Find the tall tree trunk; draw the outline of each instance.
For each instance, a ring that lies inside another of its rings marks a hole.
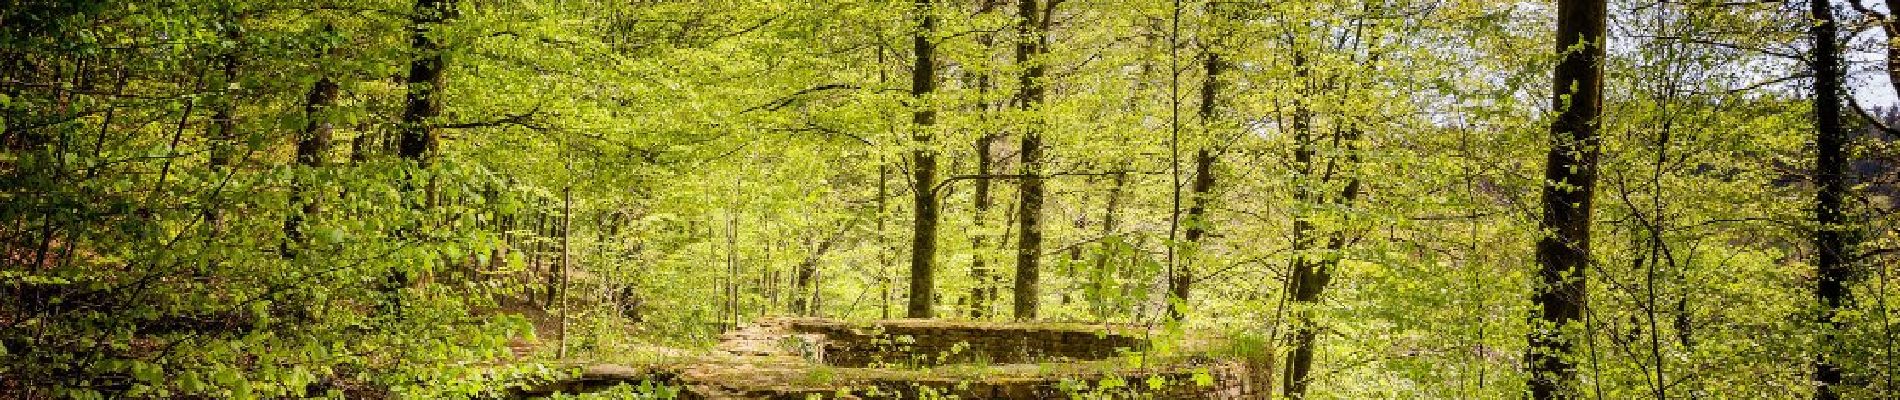
[[[919,25],[913,34],[913,47],[915,58],[912,73],[913,129],[912,138],[916,147],[912,152],[913,176],[913,239],[910,271],[911,275],[907,316],[911,318],[929,318],[934,316],[934,269],[939,215],[933,188],[936,182],[937,156],[930,148],[935,115],[927,97],[934,91],[935,82],[934,59],[934,45],[931,40],[936,20],[929,0],[916,0],[915,10]]]
[[[726,314],[721,316],[726,322],[728,327],[737,327],[740,323],[741,306],[740,291],[741,268],[739,264],[738,227],[739,211],[735,205],[729,205],[729,211],[725,225],[725,260],[727,276],[725,289]]]
[[[877,238],[879,271],[878,278],[880,294],[880,319],[891,319],[892,280],[891,271],[893,262],[892,247],[888,242],[887,231],[887,210],[889,203],[889,188],[888,184],[890,168],[881,155],[878,166],[877,225]]]
[[[236,96],[229,88],[238,81],[239,63],[238,50],[234,48],[220,54],[218,58],[222,71],[222,79],[216,87],[225,92],[214,109],[212,118],[214,130],[210,136],[211,148],[208,164],[214,176],[220,177],[226,173],[232,164],[232,143],[235,138],[235,114]],[[225,226],[224,216],[219,204],[211,204],[204,209],[203,216],[210,230],[210,235],[214,241],[223,234]],[[224,39],[236,44],[241,42],[241,32],[238,27],[238,19],[234,16],[226,16],[222,33]]]
[[[976,179],[973,197],[974,209],[972,220],[972,277],[975,282],[970,295],[971,300],[969,314],[972,319],[981,319],[986,318],[997,291],[984,249],[988,245],[985,231],[993,203],[990,179]],[[990,175],[994,162],[991,150],[997,136],[992,134],[984,134],[976,140],[977,168],[978,175]]]
[[[1293,224],[1293,261],[1288,288],[1296,305],[1292,348],[1286,362],[1283,390],[1286,397],[1296,399],[1303,398],[1307,388],[1317,335],[1310,311],[1330,277],[1325,264],[1313,259],[1309,254],[1316,249],[1317,236],[1311,217],[1303,214],[1295,218]],[[1311,113],[1303,99],[1295,99],[1291,127],[1295,137],[1294,160],[1299,176],[1294,195],[1294,201],[1303,207],[1316,203],[1322,197],[1313,190],[1317,170],[1314,158],[1317,144],[1312,132]],[[1312,87],[1307,80],[1309,71],[1304,55],[1296,54],[1292,60],[1297,84],[1305,88]],[[1301,94],[1310,94],[1309,90],[1301,88]]]
[[[335,104],[339,94],[339,85],[326,76],[313,83],[307,95],[304,110],[307,121],[296,142],[296,160],[299,165],[313,170],[324,165],[323,157],[331,146],[332,126],[326,119],[327,110]],[[311,189],[306,179],[297,179],[290,195],[290,204],[301,211],[293,211],[286,220],[284,228],[286,240],[283,244],[282,253],[292,258],[297,250],[308,245],[302,226],[305,220],[317,216],[321,208],[321,202]]]
[[[1121,271],[1110,271],[1109,259],[1113,252],[1119,251],[1118,246],[1120,240],[1116,232],[1117,216],[1124,188],[1127,183],[1127,173],[1115,174],[1111,189],[1104,206],[1101,234],[1101,245],[1094,258],[1094,277],[1091,281],[1090,295],[1093,302],[1092,309],[1098,320],[1106,320],[1108,313],[1111,309],[1108,299],[1108,283],[1118,276],[1122,276]]]
[[[431,163],[439,145],[439,136],[428,120],[439,115],[442,107],[439,95],[443,81],[444,58],[442,46],[433,35],[437,26],[455,15],[455,0],[417,0],[414,7],[410,28],[412,50],[415,54],[410,66],[406,82],[407,90],[404,113],[400,123],[401,134],[398,153],[403,158],[426,166]]]
[[[971,275],[974,282],[970,295],[969,318],[980,320],[986,318],[996,296],[995,280],[985,249],[988,239],[986,232],[993,202],[990,179],[977,179],[974,184],[972,226],[970,238],[972,249]],[[991,176],[994,163],[992,149],[998,135],[985,131],[975,140],[974,147],[977,157],[976,173],[980,176]],[[987,123],[990,110],[987,96],[993,86],[991,74],[986,69],[976,78],[979,97],[977,110],[980,119]],[[978,35],[977,42],[987,60],[993,49],[995,33],[988,32]],[[980,0],[978,14],[987,14],[995,8],[998,0]],[[984,129],[988,129],[988,125],[983,123]]]
[[[544,309],[552,310],[556,307],[559,294],[559,274],[562,267],[560,259],[556,258],[545,266],[544,284]],[[553,252],[555,245],[552,241],[560,235],[562,226],[555,221],[555,217],[551,212],[541,216],[546,222],[546,229],[541,236],[545,238],[543,248],[545,252]],[[549,257],[554,257],[550,253]]]
[[[559,294],[557,302],[559,312],[557,322],[558,341],[557,350],[557,358],[562,359],[566,358],[568,337],[567,332],[568,308],[567,304],[569,281],[569,272],[572,267],[570,246],[572,210],[572,187],[563,187],[563,204],[560,231],[561,231],[559,277]]]
[[[1311,308],[1317,305],[1320,297],[1333,278],[1333,273],[1342,258],[1340,254],[1349,241],[1348,232],[1341,229],[1326,233],[1325,253],[1316,259],[1308,256],[1299,256],[1296,267],[1293,297],[1302,309],[1297,315],[1299,325],[1295,332],[1287,367],[1286,396],[1290,398],[1303,398],[1310,384],[1311,365],[1318,345],[1318,328],[1313,321]],[[1333,145],[1345,153],[1347,169],[1346,182],[1335,200],[1323,200],[1328,203],[1350,208],[1361,194],[1361,181],[1357,171],[1362,159],[1359,148],[1360,130],[1354,127],[1334,131]],[[1296,240],[1309,250],[1317,241],[1318,234],[1310,221],[1302,218],[1296,221]],[[1310,139],[1303,139],[1307,150],[1303,152],[1305,173],[1314,172]],[[1309,200],[1316,196],[1307,191]]]
[[[1810,0],[1810,12],[1813,23],[1809,24],[1809,33],[1813,42],[1811,59],[1814,76],[1813,85],[1817,151],[1814,174],[1817,191],[1814,212],[1818,227],[1813,239],[1818,255],[1816,297],[1821,309],[1816,318],[1824,330],[1813,364],[1816,386],[1815,399],[1829,400],[1840,398],[1837,386],[1842,385],[1842,370],[1832,358],[1841,352],[1837,335],[1843,324],[1836,319],[1839,311],[1847,302],[1849,273],[1846,250],[1844,200],[1848,192],[1846,170],[1847,162],[1845,150],[1847,133],[1842,120],[1841,57],[1837,39],[1836,21],[1828,2],[1824,0]]]
[[[1541,312],[1529,336],[1530,356],[1529,386],[1535,399],[1574,398],[1581,396],[1573,354],[1574,339],[1561,332],[1566,325],[1579,321],[1587,304],[1586,271],[1590,257],[1591,219],[1598,158],[1600,152],[1597,128],[1600,113],[1604,35],[1607,17],[1605,0],[1559,0],[1556,49],[1562,57],[1553,74],[1553,106],[1559,113],[1551,128],[1552,140],[1546,164],[1542,197],[1542,228],[1548,234],[1539,240],[1536,250],[1540,278],[1533,291],[1533,300]]]
[[[1019,320],[1034,320],[1038,312],[1040,261],[1042,233],[1043,180],[1041,176],[1042,148],[1040,131],[1043,119],[1033,116],[1023,130],[1020,144],[1021,172],[1018,209],[1018,227],[1019,231],[1014,288],[1014,317]],[[1042,19],[1045,11],[1036,0],[1020,0],[1018,12],[1018,37],[1016,62],[1024,68],[1020,80],[1021,90],[1019,104],[1025,111],[1035,115],[1044,99],[1044,60],[1039,59],[1047,47],[1047,22]]]
[[[436,154],[439,140],[435,129],[429,125],[431,119],[439,115],[442,107],[438,94],[441,89],[444,60],[440,43],[432,35],[435,29],[454,15],[455,0],[416,0],[410,22],[411,42],[413,56],[406,80],[405,108],[400,123],[401,134],[398,153],[401,158],[424,168],[431,165]],[[385,290],[391,299],[392,310],[400,317],[403,307],[399,290],[410,285],[412,280],[407,270],[398,267],[390,276]],[[429,208],[434,201],[426,189],[415,207]],[[405,190],[416,191],[420,187],[413,176],[404,179]],[[411,229],[421,230],[421,223],[416,223]]]
[[[1205,77],[1202,83],[1198,113],[1202,125],[1203,137],[1202,146],[1195,154],[1195,178],[1191,185],[1190,205],[1186,215],[1185,239],[1188,250],[1186,260],[1194,260],[1208,226],[1206,218],[1207,208],[1213,197],[1211,193],[1215,183],[1214,166],[1216,159],[1212,151],[1213,141],[1213,127],[1216,123],[1220,84],[1219,79],[1223,65],[1218,51],[1211,42],[1207,47],[1203,65]],[[1190,295],[1194,276],[1192,262],[1184,262],[1177,267],[1170,283],[1172,293],[1170,317],[1179,320],[1185,317],[1185,307]]]

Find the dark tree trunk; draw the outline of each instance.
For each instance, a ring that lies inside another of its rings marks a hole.
[[[1536,250],[1540,278],[1533,290],[1533,299],[1540,312],[1530,335],[1529,384],[1534,399],[1579,398],[1577,367],[1572,354],[1574,340],[1562,333],[1563,326],[1578,322],[1587,303],[1586,270],[1590,257],[1591,220],[1599,144],[1597,125],[1600,114],[1603,48],[1607,14],[1605,0],[1560,0],[1559,4],[1556,48],[1562,57],[1553,74],[1553,106],[1559,113],[1551,128],[1552,140],[1546,164],[1542,197],[1542,226],[1549,234],[1539,240]]]
[[[332,126],[325,118],[326,111],[335,104],[339,94],[339,86],[326,76],[315,82],[306,96],[305,111],[306,125],[300,133],[296,145],[296,163],[303,167],[314,169],[324,165],[323,157],[331,146]],[[318,216],[321,209],[321,201],[311,191],[309,183],[300,178],[293,186],[289,202],[301,211],[292,211],[284,226],[286,237],[282,251],[287,256],[294,257],[295,252],[308,244],[303,229],[304,220]]]
[[[913,205],[914,209],[910,291],[907,316],[911,318],[929,318],[934,316],[934,272],[939,215],[933,188],[936,182],[937,156],[929,147],[936,113],[927,102],[927,97],[935,88],[934,45],[930,40],[936,21],[929,0],[917,0],[915,10],[919,25],[913,36],[914,63],[912,77],[913,125],[912,138],[918,148],[912,152],[913,176]]]
[[[1197,151],[1195,159],[1195,178],[1191,185],[1190,207],[1187,211],[1185,232],[1189,258],[1192,261],[1207,230],[1208,224],[1206,217],[1208,204],[1212,201],[1212,190],[1215,184],[1214,165],[1217,160],[1211,149],[1213,127],[1216,123],[1220,84],[1219,79],[1223,65],[1218,53],[1210,44],[1203,65],[1206,76],[1202,83],[1198,115],[1201,121],[1205,144]],[[1186,317],[1184,308],[1189,298],[1194,277],[1192,262],[1181,263],[1170,283],[1172,298],[1169,316],[1177,320]]]
[[[1116,174],[1113,179],[1113,184],[1104,206],[1101,236],[1102,244],[1094,258],[1094,272],[1096,276],[1091,282],[1091,298],[1095,303],[1092,307],[1097,319],[1105,319],[1110,311],[1107,283],[1117,276],[1122,276],[1122,271],[1111,271],[1109,261],[1112,253],[1120,250],[1116,247],[1109,244],[1121,242],[1116,234],[1117,216],[1124,188],[1127,183],[1127,174]]]
[[[1286,362],[1283,391],[1286,397],[1296,399],[1303,398],[1306,391],[1317,337],[1310,311],[1330,278],[1325,264],[1312,259],[1307,255],[1316,248],[1317,237],[1313,223],[1306,215],[1299,215],[1293,221],[1293,260],[1288,289],[1299,310],[1295,311],[1292,348]],[[1298,183],[1294,193],[1294,201],[1302,206],[1314,204],[1320,197],[1312,188],[1317,169],[1314,160],[1316,143],[1311,126],[1311,113],[1303,100],[1295,99],[1291,127],[1295,137],[1294,162],[1302,182]],[[1307,81],[1308,69],[1304,55],[1295,55],[1293,61],[1298,85],[1311,86]]]
[[[1041,216],[1044,199],[1043,180],[1041,176],[1042,150],[1040,117],[1031,117],[1031,121],[1023,130],[1020,145],[1022,177],[1020,181],[1018,212],[1019,245],[1016,257],[1017,266],[1014,287],[1014,317],[1019,320],[1034,320],[1038,312],[1040,261],[1042,235]],[[1020,79],[1021,90],[1019,104],[1025,110],[1034,114],[1043,101],[1045,67],[1039,58],[1047,48],[1047,21],[1042,20],[1044,11],[1037,0],[1021,0],[1019,6],[1016,60],[1024,69]]]
[[[1814,212],[1818,228],[1813,239],[1818,254],[1816,298],[1821,308],[1817,320],[1825,330],[1814,360],[1815,399],[1831,400],[1839,398],[1838,386],[1842,384],[1842,370],[1832,358],[1841,351],[1837,335],[1843,325],[1836,318],[1839,310],[1847,303],[1849,274],[1846,250],[1844,201],[1848,191],[1846,171],[1847,162],[1845,150],[1847,133],[1842,120],[1841,59],[1837,38],[1836,20],[1826,0],[1810,0],[1810,10],[1813,23],[1808,26],[1812,41],[1813,81],[1817,152],[1814,173],[1817,190]]]
[[[443,80],[444,58],[442,45],[432,36],[437,25],[453,17],[455,13],[455,0],[416,0],[411,21],[411,44],[415,59],[411,61],[406,83],[407,90],[404,113],[401,120],[401,134],[398,152],[399,156],[425,166],[431,163],[439,144],[436,129],[430,126],[430,119],[440,115],[442,107],[439,96]]]
[[[398,156],[425,169],[432,164],[439,145],[436,129],[430,126],[431,120],[440,114],[442,106],[438,95],[441,89],[444,61],[442,45],[431,35],[435,29],[455,14],[455,0],[416,0],[410,22],[412,52],[413,56],[406,80],[405,107],[399,125],[401,132],[398,148]],[[400,317],[403,309],[399,290],[410,285],[412,279],[406,270],[399,268],[391,273],[385,290],[390,298],[392,311]],[[433,196],[425,188],[417,207],[428,208],[434,204]],[[404,180],[405,190],[414,191],[420,187],[412,176]],[[412,229],[420,229],[419,223]]]

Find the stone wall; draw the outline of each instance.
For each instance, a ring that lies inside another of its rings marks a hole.
[[[757,320],[753,325],[726,333],[716,353],[700,360],[647,369],[589,368],[582,374],[539,390],[518,392],[529,397],[554,392],[583,392],[620,383],[656,382],[679,388],[683,399],[906,399],[929,398],[1006,399],[1095,398],[1234,399],[1266,398],[1272,386],[1272,360],[1221,359],[1202,355],[1152,356],[1139,361],[1122,356],[1125,351],[1139,351],[1149,343],[1141,327],[1051,323],[984,323],[925,320],[899,320],[856,323],[822,319],[792,318]]]
[[[812,349],[818,349],[815,360],[828,365],[848,367],[885,366],[912,367],[957,364],[1008,364],[1097,360],[1141,350],[1147,343],[1140,331],[1125,327],[1049,324],[979,324],[916,320],[900,320],[858,324],[826,320],[797,320],[785,325]]]

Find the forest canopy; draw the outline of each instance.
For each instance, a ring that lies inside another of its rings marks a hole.
[[[578,366],[722,363],[735,334],[772,321],[842,321],[895,330],[920,321],[986,327],[1088,326],[1141,331],[1137,347],[1092,349],[1145,368],[1150,360],[1242,359],[1262,379],[1247,398],[1896,398],[1900,236],[1900,18],[1886,1],[1444,0],[883,0],[879,1],[195,0],[0,0],[0,398],[502,398],[583,374]],[[1110,374],[1063,390],[1073,398],[1182,397],[1136,390],[1163,377]],[[658,381],[591,395],[643,398],[686,396]],[[855,369],[821,365],[798,375],[826,382]],[[1178,382],[1205,387],[1226,376],[1204,367]],[[929,365],[884,368],[950,375]]]

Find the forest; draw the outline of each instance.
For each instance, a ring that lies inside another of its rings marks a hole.
[[[0,399],[204,398],[1073,399],[1636,399],[1640,398],[1899,399],[1900,148],[1900,0],[0,0]]]

